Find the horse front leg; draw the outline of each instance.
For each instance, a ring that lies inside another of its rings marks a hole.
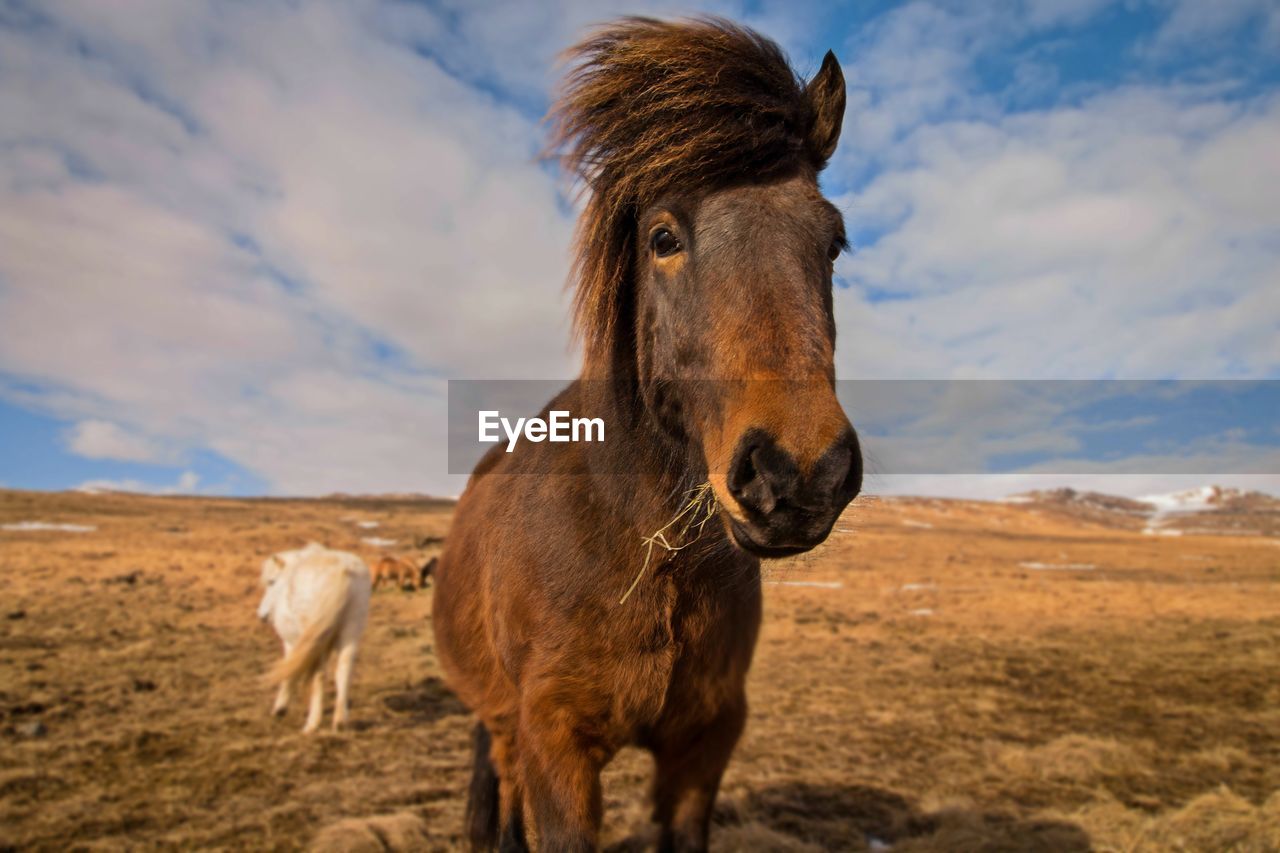
[[[278,689],[276,698],[272,708],[271,714],[277,717],[284,716],[291,698],[291,681],[287,679],[280,684]],[[285,642],[283,643],[284,653],[286,659],[292,650],[292,644]]]
[[[523,709],[519,737],[519,757],[526,804],[531,814],[540,849],[568,853],[596,850],[603,811],[600,773],[608,757],[605,751],[584,741],[580,733],[583,727],[566,712],[544,707],[536,710],[527,706]]]
[[[514,733],[496,727],[494,732],[490,753],[499,781],[499,815],[500,837],[498,849],[499,853],[528,853],[529,849],[524,822],[524,789],[520,780],[521,768],[518,761]]]
[[[746,715],[745,696],[726,708],[713,721],[656,744],[654,751],[656,769],[653,787],[654,819],[660,827],[658,850],[664,853],[700,853],[707,850],[710,824],[714,803],[723,773],[745,725]]]

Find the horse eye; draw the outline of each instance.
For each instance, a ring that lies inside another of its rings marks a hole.
[[[833,241],[829,248],[828,253],[829,261],[834,262],[839,256],[843,250],[842,242],[837,240],[838,241]]]
[[[677,237],[669,230],[665,228],[660,228],[651,235],[651,248],[658,257],[666,258],[673,255],[682,249],[682,245]]]

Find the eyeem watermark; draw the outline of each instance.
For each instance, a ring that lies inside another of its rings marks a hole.
[[[1207,485],[1224,475],[1280,476],[1280,380],[1155,381],[1089,380],[843,380],[835,384],[838,396],[857,432],[866,457],[879,475],[1194,475]],[[568,382],[557,380],[449,380],[448,385],[448,471],[467,476],[496,443],[515,456],[522,436],[534,442],[603,442],[607,422],[612,443],[620,426],[603,401],[635,400],[634,389],[605,386],[606,380],[580,380],[572,393],[560,398]],[[573,447],[544,447],[514,468],[524,475],[631,474],[635,464],[632,455],[580,453]],[[721,393],[714,379],[666,382],[663,393],[668,400],[712,399]],[[780,380],[752,380],[767,384],[770,399],[801,399],[811,385]],[[514,414],[537,415],[532,419],[516,419]]]
[[[514,424],[495,410],[480,410],[478,414],[478,440],[483,443],[496,443],[502,440],[499,429],[506,435],[507,443],[506,452],[512,453],[521,436],[534,443],[546,440],[557,443],[572,442],[604,442],[605,424],[602,418],[571,417],[570,411],[552,410],[546,420],[537,417],[516,419]]]

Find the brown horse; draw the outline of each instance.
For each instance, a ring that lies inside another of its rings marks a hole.
[[[398,558],[388,555],[384,556],[372,563],[371,575],[372,579],[372,587],[375,591],[384,583],[390,583],[393,588],[415,590],[421,585],[418,581],[426,579],[421,569],[413,565],[408,559]]]
[[[572,444],[522,443],[511,454],[499,445],[479,463],[463,495],[437,573],[434,614],[437,653],[452,687],[478,715],[467,830],[475,848],[527,849],[524,820],[530,819],[540,850],[594,850],[602,817],[601,770],[622,746],[650,749],[657,765],[651,794],[663,849],[704,850],[719,782],[746,720],[745,682],[761,617],[760,558],[797,554],[821,543],[862,482],[858,440],[834,394],[832,264],[845,243],[841,215],[820,193],[816,177],[835,149],[845,106],[844,78],[832,53],[807,85],[797,78],[775,43],[717,18],[673,23],[628,18],[598,31],[570,54],[576,62],[553,113],[557,149],[591,192],[577,238],[576,323],[584,345],[584,371],[547,408],[604,416],[608,441]]]

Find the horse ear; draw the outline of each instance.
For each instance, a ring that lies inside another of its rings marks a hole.
[[[819,72],[807,84],[805,92],[813,116],[806,142],[819,168],[823,167],[836,149],[840,134],[846,105],[846,89],[844,77],[839,63],[833,52],[829,50],[826,54]]]

